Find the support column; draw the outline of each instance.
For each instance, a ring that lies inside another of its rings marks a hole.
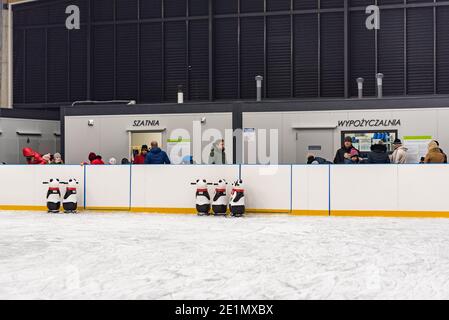
[[[0,40],[0,58],[1,62],[0,69],[0,107],[5,108],[11,108],[12,106],[9,102],[10,89],[9,76],[9,61],[10,57],[8,44],[9,40],[9,35],[8,31],[9,27],[9,21],[7,5],[2,4],[0,18]]]

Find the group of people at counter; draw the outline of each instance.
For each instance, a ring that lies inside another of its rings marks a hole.
[[[393,151],[390,155],[387,150],[387,146],[381,140],[377,143],[371,146],[371,151],[364,159],[358,149],[353,146],[352,138],[347,136],[344,140],[343,146],[337,151],[333,163],[323,158],[314,156],[313,154],[308,154],[307,159],[307,164],[328,164],[332,163],[337,164],[361,164],[365,163],[372,164],[386,164],[390,163],[397,164],[403,164],[407,163],[407,153],[408,149],[403,145],[401,139],[395,139],[393,143]],[[440,147],[438,141],[432,140],[428,145],[426,156],[421,158],[420,163],[447,163],[447,156]]]
[[[312,154],[307,154],[307,164],[361,164],[365,163],[372,164],[403,164],[408,163],[408,149],[402,143],[401,139],[395,139],[393,143],[393,151],[391,154],[387,151],[387,147],[382,140],[371,146],[371,152],[367,156],[363,157],[359,150],[353,145],[353,139],[350,137],[346,137],[341,148],[337,150],[334,160],[332,162]],[[160,149],[157,142],[152,141],[150,150],[145,144],[139,152],[134,154],[133,164],[171,164],[170,160],[166,152]],[[26,159],[28,164],[64,164],[60,153],[41,155],[30,148],[23,148],[23,154]],[[440,147],[439,142],[433,139],[428,145],[426,156],[421,158],[420,163],[447,163],[447,156]],[[214,146],[211,151],[209,159],[209,164],[225,164],[225,155],[224,140],[219,140]],[[89,161],[82,164],[105,164],[101,156],[91,152],[89,155]],[[116,158],[111,158],[108,163],[113,165],[117,164]],[[192,163],[192,157],[188,156],[190,158],[182,162],[186,164]],[[132,162],[125,158],[121,162],[121,164],[128,164]]]

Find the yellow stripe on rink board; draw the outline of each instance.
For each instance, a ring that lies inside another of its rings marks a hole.
[[[362,210],[331,210],[331,216],[342,217],[385,217],[408,218],[449,218],[449,212],[441,211],[384,211]],[[88,207],[84,210],[81,206],[78,211],[92,211],[119,212],[117,211],[136,213],[161,214],[195,214],[197,213],[195,208],[152,208],[136,207],[132,208],[124,207]],[[247,213],[252,214],[289,214],[293,216],[329,216],[329,210],[293,210],[293,211],[282,209],[247,209]],[[45,206],[0,205],[0,211],[40,211],[47,212],[47,207]]]
[[[440,211],[375,211],[365,210],[361,211],[357,210],[331,210],[331,216],[350,217],[387,217],[410,218],[449,218],[449,212]]]
[[[291,215],[296,216],[329,216],[329,211],[327,210],[294,210],[290,212]]]
[[[129,211],[129,207],[86,207],[85,211],[86,210],[97,211]]]
[[[192,208],[152,208],[138,207],[134,207],[129,210],[130,212],[137,213],[161,214],[197,214],[197,213],[196,209]]]
[[[286,214],[290,213],[290,210],[286,209],[245,209],[246,213],[265,214]]]
[[[11,205],[0,205],[0,210],[7,211],[48,211],[47,207],[45,206],[29,206]]]

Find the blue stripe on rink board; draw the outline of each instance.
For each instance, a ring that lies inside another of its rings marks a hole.
[[[329,163],[328,180],[328,186],[329,184],[328,191],[328,206],[329,216],[331,216],[331,166]]]
[[[129,182],[129,210],[131,210],[132,202],[132,164],[130,164],[129,167],[129,177],[130,175]]]
[[[84,196],[84,211],[86,208],[86,184],[87,186],[86,181],[86,166],[85,164],[83,168],[84,172],[84,192],[83,190]]]

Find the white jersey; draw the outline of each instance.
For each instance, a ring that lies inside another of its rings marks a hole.
[[[60,192],[59,188],[49,188],[47,195],[47,202],[50,203],[56,203],[54,204],[60,203]]]
[[[233,206],[245,206],[245,199],[244,190],[242,189],[233,189],[232,195],[230,201],[230,205]]]
[[[210,203],[210,197],[207,189],[197,189],[196,196],[196,205],[201,205],[199,206],[211,204]]]
[[[74,204],[78,202],[77,197],[77,192],[76,188],[68,188],[66,191],[63,201],[63,203],[72,203]]]
[[[225,189],[216,189],[212,205],[217,206],[224,205],[225,207],[228,203],[228,201],[226,191]]]

